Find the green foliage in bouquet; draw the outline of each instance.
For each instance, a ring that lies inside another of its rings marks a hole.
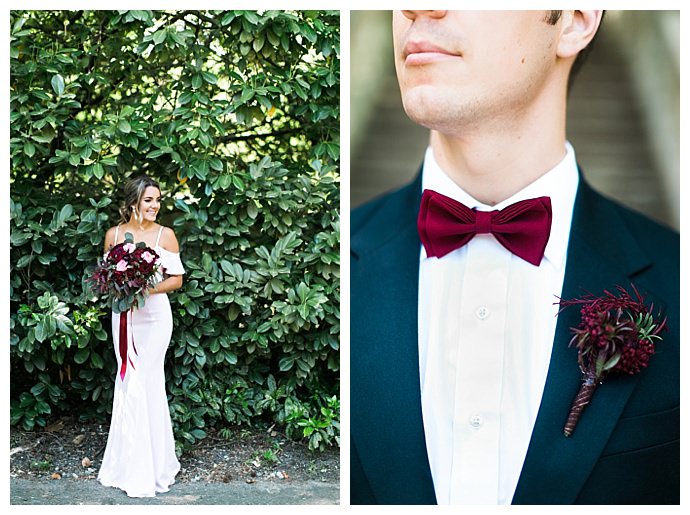
[[[92,303],[82,284],[86,268],[101,256],[105,231],[117,222],[117,186],[134,174],[144,172],[160,182],[164,196],[159,222],[176,230],[186,274],[183,287],[170,295],[175,326],[166,364],[167,391],[177,441],[187,446],[204,437],[209,427],[231,424],[282,424],[296,439],[322,435],[312,448],[338,444],[338,412],[332,399],[339,394],[339,16],[330,11],[14,11],[10,15],[10,230],[10,298],[11,422],[27,429],[43,426],[50,417],[70,412],[107,421],[111,407],[116,364],[110,336],[110,306],[103,298]]]

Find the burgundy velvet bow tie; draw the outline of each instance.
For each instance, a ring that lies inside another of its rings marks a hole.
[[[418,219],[418,231],[428,257],[441,257],[466,244],[477,234],[490,233],[509,251],[535,266],[539,266],[549,238],[552,216],[550,197],[541,197],[518,202],[503,209],[489,212],[475,211],[457,201],[432,190],[424,190],[422,197]]]

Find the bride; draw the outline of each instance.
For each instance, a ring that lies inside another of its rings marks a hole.
[[[173,321],[167,293],[181,287],[184,271],[179,254],[179,246],[173,230],[155,222],[160,206],[161,194],[159,185],[147,176],[140,176],[127,182],[124,188],[124,202],[120,209],[120,224],[109,229],[105,238],[105,251],[124,240],[126,233],[132,233],[135,243],[144,242],[159,254],[161,267],[155,286],[151,289],[143,307],[120,314],[112,313],[112,330],[115,353],[118,362],[111,422],[108,439],[98,477],[101,484],[122,489],[131,497],[151,497],[158,493],[167,492],[180,468],[175,452],[175,445],[165,389],[164,360],[172,333]],[[127,316],[127,345],[119,348],[120,316]]]

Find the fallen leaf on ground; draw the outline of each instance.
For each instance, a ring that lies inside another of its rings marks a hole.
[[[45,429],[46,432],[56,432],[62,430],[64,427],[64,420],[58,420],[58,421],[52,424],[48,425]]]
[[[82,466],[85,467],[89,467],[92,465],[92,461],[87,457],[84,457],[82,461]]]
[[[82,444],[86,437],[86,435],[84,434],[80,434],[73,439],[73,443],[76,445],[78,445]]]
[[[51,475],[51,479],[53,479],[57,480],[61,479],[61,475],[58,473],[54,473]]]

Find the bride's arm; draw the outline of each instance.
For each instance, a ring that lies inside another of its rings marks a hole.
[[[116,229],[116,227],[111,227],[106,233],[104,244],[104,253],[108,251],[114,244],[115,235]]]
[[[183,275],[168,275],[166,274],[164,279],[153,288],[149,290],[149,294],[162,293],[166,293],[180,288],[183,283]],[[162,231],[161,240],[159,243],[162,248],[170,252],[179,253],[179,244],[173,230],[167,227]]]
[[[182,286],[183,282],[183,275],[171,275],[166,277],[164,280],[158,283],[152,288],[149,290],[149,294],[166,293],[178,289]]]

